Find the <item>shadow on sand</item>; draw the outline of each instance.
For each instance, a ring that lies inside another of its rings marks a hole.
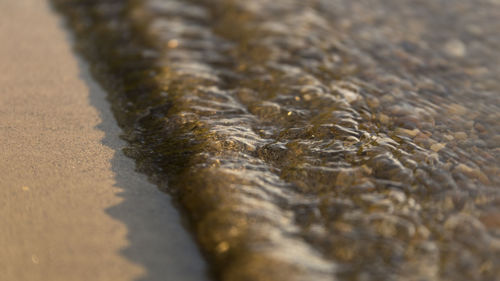
[[[114,150],[114,155],[111,161],[112,169],[115,176],[115,187],[121,191],[118,195],[123,201],[117,205],[110,207],[105,211],[108,215],[126,225],[129,245],[120,251],[120,254],[133,263],[140,265],[145,271],[145,275],[133,281],[163,281],[167,280],[184,281],[194,280],[198,281],[209,280],[205,263],[191,236],[182,225],[178,211],[173,207],[170,196],[160,191],[152,184],[147,181],[146,176],[138,173],[134,170],[135,164],[133,160],[126,157],[121,150],[127,144],[119,138],[121,132],[110,109],[110,105],[106,99],[106,94],[90,75],[88,65],[79,55],[75,54],[78,59],[80,78],[88,85],[89,93],[89,103],[99,112],[101,123],[95,127],[103,132],[102,144]],[[68,42],[74,43],[72,36],[66,31]]]

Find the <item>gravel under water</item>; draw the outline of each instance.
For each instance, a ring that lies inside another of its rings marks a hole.
[[[500,54],[500,2],[496,0],[372,0],[360,1],[338,0],[52,0],[77,36],[77,49],[87,57],[99,82],[108,90],[114,113],[129,143],[126,153],[137,160],[137,166],[164,190],[174,195],[190,222],[192,230],[213,268],[216,278],[224,281],[264,280],[357,280],[361,281],[422,280],[500,280]]]

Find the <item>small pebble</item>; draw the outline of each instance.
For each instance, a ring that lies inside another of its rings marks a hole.
[[[446,147],[446,143],[436,143],[432,145],[431,145],[430,149],[434,151],[434,152],[438,152],[445,147]]]
[[[466,49],[466,45],[461,41],[457,39],[452,39],[445,44],[444,49],[446,53],[452,56],[458,57],[462,57],[465,56],[467,50]]]
[[[178,47],[179,45],[179,41],[176,39],[172,39],[168,41],[167,44],[168,48],[169,48],[173,49]]]

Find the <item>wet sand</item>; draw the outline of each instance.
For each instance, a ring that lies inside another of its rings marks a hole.
[[[0,0],[0,100],[0,248],[0,280],[34,281],[41,280],[107,280],[205,280],[205,266],[194,243],[182,226],[177,212],[172,206],[169,197],[159,191],[142,176],[134,172],[134,163],[119,151],[125,145],[119,138],[120,130],[116,125],[103,92],[89,76],[87,65],[76,57],[71,50],[71,44],[60,20],[45,1],[33,0]]]

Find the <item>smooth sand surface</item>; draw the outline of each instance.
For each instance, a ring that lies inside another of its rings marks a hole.
[[[204,263],[193,241],[181,225],[178,213],[173,209],[169,197],[159,191],[142,176],[134,172],[134,163],[119,151],[125,145],[119,138],[120,130],[116,125],[103,92],[89,76],[87,66],[73,54],[69,37],[62,26],[61,20],[44,0],[0,0],[0,281],[55,281],[90,280],[94,281],[147,280],[206,280]]]

